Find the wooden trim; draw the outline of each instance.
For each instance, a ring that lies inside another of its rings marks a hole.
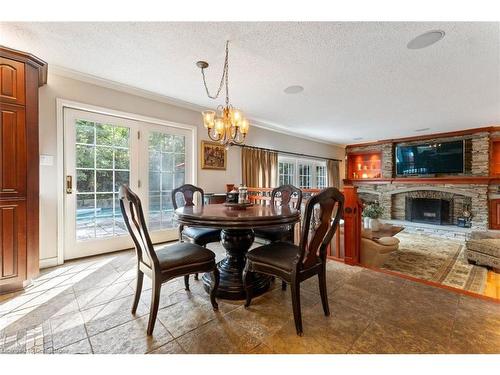
[[[438,283],[426,280],[421,279],[411,276],[393,271],[372,267],[359,264],[359,266],[377,272],[405,279],[426,285],[436,287],[457,293],[484,300],[497,303],[500,303],[500,300],[495,298],[475,293],[465,290],[456,288]]]
[[[39,175],[39,110],[38,106],[39,100],[38,85],[38,80],[39,69],[30,65],[26,65],[26,120],[27,171],[27,210],[28,214],[27,219],[27,278],[31,279],[35,277],[39,274],[39,186],[40,182]]]
[[[444,184],[442,183],[451,184],[489,184],[499,182],[500,178],[495,176],[455,176],[451,177],[440,177],[408,178],[373,179],[344,179],[343,181],[345,185],[360,184],[381,184],[385,183],[390,184],[396,183],[417,184],[425,183],[432,184]]]
[[[349,148],[373,146],[385,144],[390,143],[396,143],[430,139],[452,137],[468,135],[484,132],[489,132],[500,131],[500,125],[491,125],[485,127],[448,132],[430,134],[426,135],[406,137],[400,138],[388,139],[371,142],[364,143],[352,144],[346,146],[346,152]]]

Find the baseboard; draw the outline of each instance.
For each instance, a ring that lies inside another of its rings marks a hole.
[[[39,264],[40,269],[46,268],[53,267],[58,265],[58,258],[56,257],[52,257],[54,258],[50,258],[40,259]]]

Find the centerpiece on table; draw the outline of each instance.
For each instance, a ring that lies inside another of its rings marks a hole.
[[[377,231],[380,230],[380,223],[379,218],[383,215],[384,209],[378,202],[373,202],[366,205],[363,210],[362,215],[365,221],[364,224],[365,228],[369,228],[373,231]]]

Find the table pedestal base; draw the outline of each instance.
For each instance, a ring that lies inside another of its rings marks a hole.
[[[224,229],[221,233],[221,243],[226,251],[226,258],[219,262],[217,266],[220,272],[220,281],[218,290],[216,296],[223,299],[238,300],[245,299],[246,295],[242,281],[242,273],[245,266],[247,252],[254,240],[254,234],[253,230],[245,229]],[[257,296],[267,291],[270,285],[270,277],[265,275],[255,273],[251,283],[253,290],[253,295]],[[203,276],[204,289],[208,292],[210,288],[211,278],[210,273]]]

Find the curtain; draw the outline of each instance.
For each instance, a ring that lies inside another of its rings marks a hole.
[[[242,147],[242,180],[243,184],[249,187],[262,187],[267,188],[277,186],[278,153],[276,152],[259,149],[255,149],[246,147]]]
[[[327,160],[327,171],[328,183],[328,187],[332,187],[339,188],[340,186],[340,178],[339,165],[339,161],[331,160]]]

